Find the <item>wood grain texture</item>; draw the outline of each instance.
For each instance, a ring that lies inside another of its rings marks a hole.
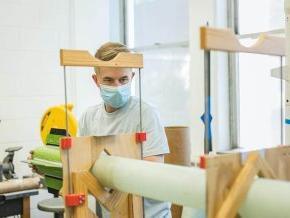
[[[30,218],[30,197],[24,197],[22,200],[23,204],[22,202],[22,205],[23,206],[21,218]]]
[[[32,189],[36,189],[40,187],[40,179],[39,177],[35,177],[33,178],[17,179],[4,181],[0,182],[0,194],[5,193],[14,192],[19,191]]]
[[[69,186],[69,181],[72,188],[72,193],[84,191],[84,192],[93,194],[101,204],[108,209],[113,211],[110,217],[122,217],[118,215],[123,213],[123,211],[117,212],[125,200],[126,207],[129,208],[127,194],[114,191],[111,193],[99,184],[95,177],[89,172],[91,167],[95,162],[101,153],[106,149],[111,155],[137,159],[141,159],[140,144],[137,144],[135,138],[135,134],[124,134],[116,136],[88,137],[72,137],[72,145],[70,149],[66,150],[60,150],[63,167],[63,185],[62,192],[63,196],[70,193]],[[86,204],[83,206],[78,206],[78,209],[73,209],[69,207],[65,207],[65,217],[70,218],[70,217],[79,218],[84,216],[82,215],[89,215],[91,216]]]
[[[223,203],[216,216],[216,218],[233,218],[235,217],[237,213],[239,208],[243,202],[250,187],[259,169],[258,168],[259,155],[257,154],[250,154],[247,161],[246,162],[236,178],[228,193],[226,198]]]
[[[206,193],[207,196],[206,201],[206,209],[208,218],[214,218],[218,211],[222,205],[231,187],[240,171],[242,167],[241,162],[241,157],[239,153],[235,154],[229,154],[221,155],[205,156],[206,160],[206,188],[207,186]]]
[[[143,55],[141,54],[136,53],[122,52],[117,55],[113,60],[109,61],[103,61],[98,59],[91,55],[88,51],[84,50],[71,50],[61,49],[60,52],[60,65],[63,66],[69,66],[90,67],[117,67],[138,68],[143,68]]]
[[[187,127],[182,127],[172,126],[170,127],[165,127],[165,131],[167,138],[170,151],[170,153],[166,155],[165,156],[165,163],[178,165],[185,166],[190,166],[191,153],[190,132],[189,128]],[[182,214],[182,211],[183,207],[172,203],[171,208],[172,218],[181,218]]]
[[[200,27],[200,45],[201,49],[208,50],[222,51],[231,52],[239,52],[250,53],[270,55],[279,56],[285,56],[286,52],[286,43],[285,38],[281,37],[272,36],[264,34],[260,35],[257,40],[255,44],[250,47],[243,46],[239,41],[236,35],[231,30],[227,29],[220,29],[205,27]]]
[[[280,146],[275,148],[270,148],[265,150],[265,159],[268,164],[275,173],[277,179],[283,180],[290,181],[290,146],[288,145],[284,146]]]
[[[289,158],[290,150],[290,146],[280,146],[277,147],[240,153],[240,152],[218,155],[205,156],[207,175],[207,203],[206,207],[207,213],[208,218],[220,217],[218,218],[227,217],[236,217],[239,209],[252,183],[253,179],[257,174],[260,177],[271,179],[282,179],[287,180],[287,175],[289,174],[290,164]],[[242,157],[248,158],[247,160],[243,165]]]

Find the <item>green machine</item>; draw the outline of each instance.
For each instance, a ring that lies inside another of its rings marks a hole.
[[[62,186],[62,165],[60,155],[59,147],[48,145],[44,146],[42,146],[37,148],[33,151],[32,160],[29,162],[36,168],[38,173],[44,175],[45,180],[45,184],[48,189],[53,189],[51,190],[59,191]]]
[[[67,136],[75,136],[77,132],[77,121],[75,117],[72,112],[73,106],[69,103],[67,107],[68,119],[68,135],[66,132],[66,124],[65,115],[66,113],[64,105],[56,106],[49,108],[45,113],[42,119],[40,128],[42,140],[44,144],[44,146],[37,147],[36,149],[32,151],[32,156],[30,162],[36,169],[38,173],[43,175],[45,184],[49,192],[57,195],[62,186],[62,165],[60,155],[59,146],[59,142],[62,137]]]

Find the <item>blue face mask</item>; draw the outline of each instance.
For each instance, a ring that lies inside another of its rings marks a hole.
[[[113,87],[115,86],[100,85],[100,92],[103,99],[105,103],[109,105],[114,108],[120,108],[124,106],[128,101],[131,95],[131,83],[127,83],[127,84],[121,86]]]

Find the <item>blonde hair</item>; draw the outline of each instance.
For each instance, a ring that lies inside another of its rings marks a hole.
[[[116,42],[108,42],[104,44],[96,51],[95,56],[97,58],[104,61],[109,61],[116,57],[120,52],[130,52],[130,50],[124,45],[120,43]],[[95,72],[98,73],[99,71],[99,67],[95,67]]]

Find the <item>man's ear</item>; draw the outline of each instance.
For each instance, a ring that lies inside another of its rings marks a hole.
[[[98,87],[100,87],[97,75],[94,73],[92,76],[92,78],[97,86]]]

